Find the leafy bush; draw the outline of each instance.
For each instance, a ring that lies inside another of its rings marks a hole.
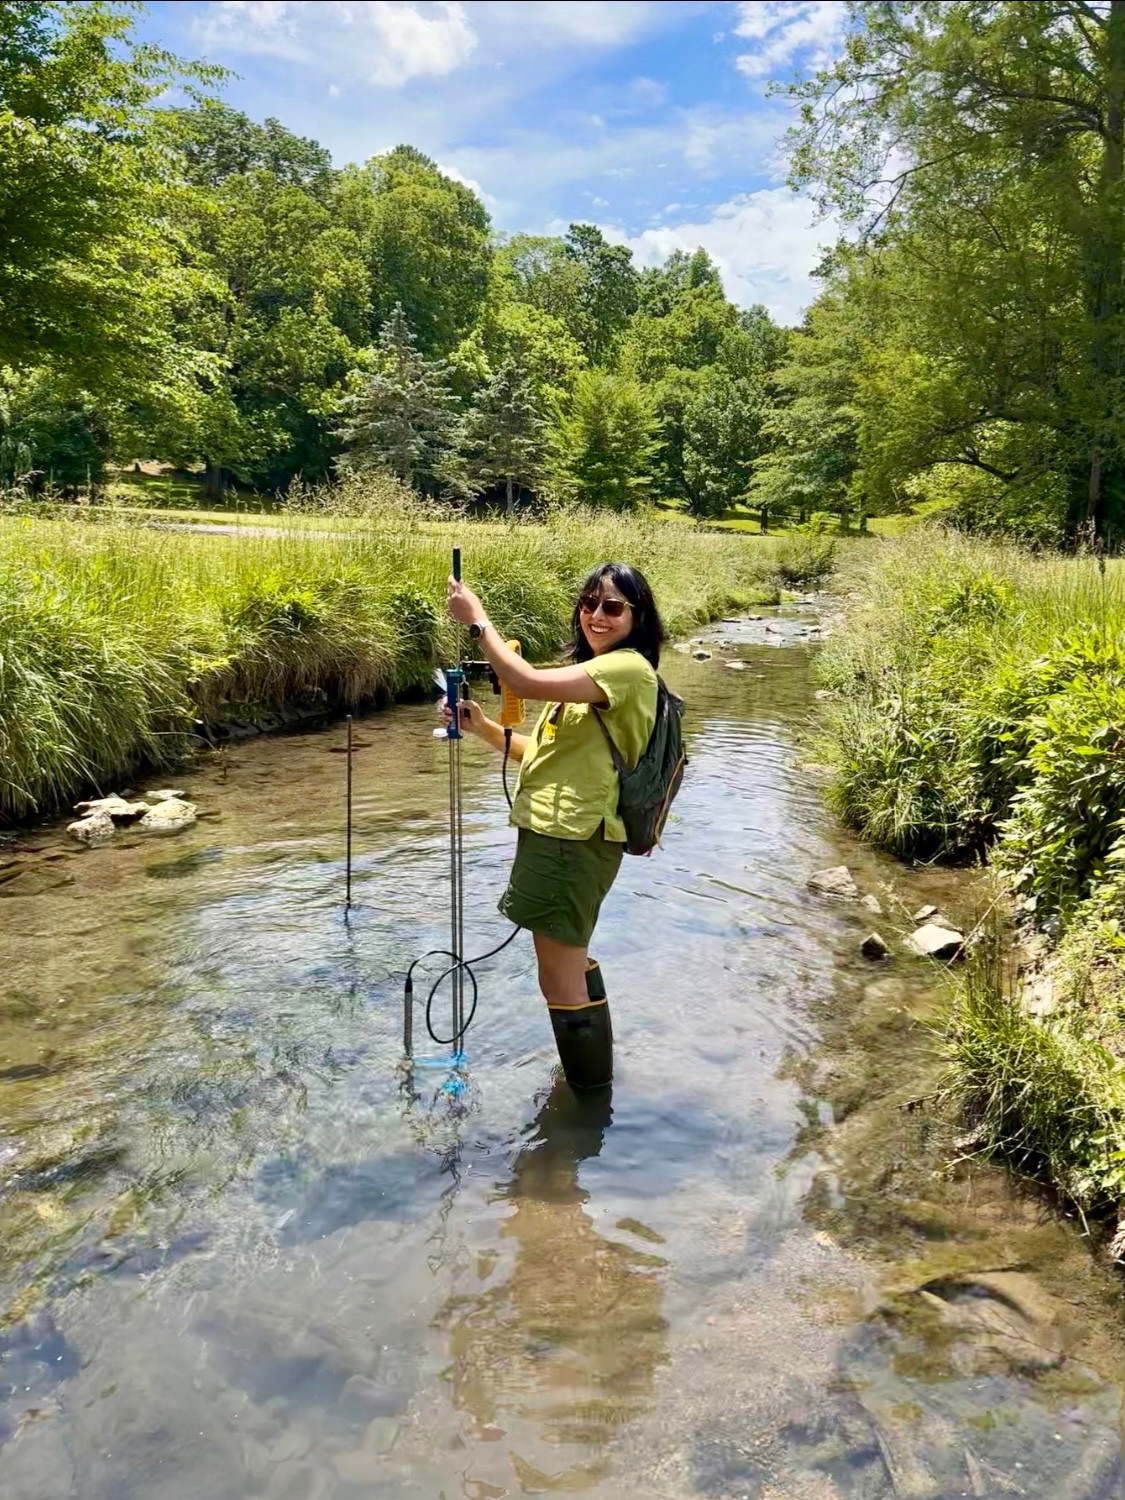
[[[1027,755],[1019,764],[1025,781],[1012,796],[1011,815],[1002,825],[1001,864],[1011,872],[1014,887],[1030,898],[1039,917],[1060,913],[1067,916],[1111,874],[1110,862],[1125,859],[1125,652],[1120,642],[1105,650],[1089,650],[1087,671],[1077,672],[1061,690],[1048,697],[1026,726]]]
[[[796,535],[783,536],[770,560],[770,566],[784,584],[805,585],[821,582],[833,572],[837,555],[837,544],[833,537],[826,535]]]

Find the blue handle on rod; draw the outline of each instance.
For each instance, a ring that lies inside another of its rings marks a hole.
[[[451,668],[446,671],[446,698],[451,717],[448,733],[449,739],[458,739],[462,737],[459,725],[462,688],[465,673],[459,668]]]
[[[458,739],[462,737],[460,729],[460,705],[462,684],[464,675],[459,665],[447,671],[446,678],[447,703],[451,716],[451,721],[448,732],[449,739]],[[461,582],[461,549],[455,546],[452,550],[452,573],[455,581]]]

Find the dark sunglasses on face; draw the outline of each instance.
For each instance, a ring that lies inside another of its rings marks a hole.
[[[613,598],[605,599],[593,594],[587,594],[580,597],[578,602],[580,610],[595,615],[600,607],[607,618],[614,619],[620,618],[630,606],[627,601]]]

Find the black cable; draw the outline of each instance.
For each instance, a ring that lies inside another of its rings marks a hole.
[[[427,997],[425,1014],[427,1033],[437,1045],[459,1045],[475,1016],[478,998],[478,984],[471,965],[481,963],[497,955],[512,942],[522,929],[518,925],[504,941],[488,952],[470,959],[457,959],[457,955],[450,950],[430,950],[414,960],[408,968],[404,985],[404,1003],[413,1005],[413,972],[416,966],[428,957],[440,955],[449,957],[455,960],[434,982]],[[439,987],[459,969],[463,969],[472,986],[472,1003],[459,1033],[448,1038],[440,1036],[435,1032],[432,1022],[432,1006]]]
[[[511,726],[504,726],[504,749],[501,769],[503,790],[510,810],[513,804],[507,781],[507,768],[511,750],[512,730]]]

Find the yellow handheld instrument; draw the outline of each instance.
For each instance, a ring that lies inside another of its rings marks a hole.
[[[525,702],[510,689],[501,683],[500,688],[501,703],[500,724],[506,728],[514,728],[521,724],[525,716]],[[514,639],[507,642],[508,647],[517,654],[522,654],[521,643]]]

